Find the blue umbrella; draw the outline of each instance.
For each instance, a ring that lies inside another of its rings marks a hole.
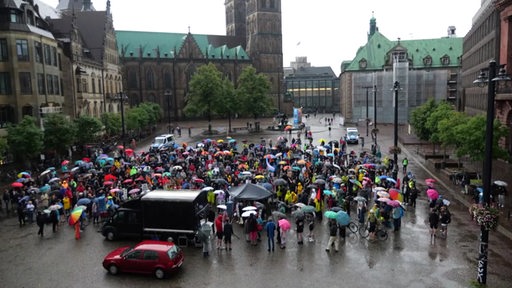
[[[396,180],[390,177],[387,177],[386,180],[387,181],[391,182],[395,184],[396,184]]]
[[[82,205],[87,205],[91,203],[91,199],[87,198],[82,198],[78,200],[76,204],[79,206]]]
[[[267,182],[263,183],[261,185],[268,190],[271,191],[273,190],[273,188],[272,184],[271,184]]]
[[[350,217],[347,213],[347,212],[341,210],[341,211],[336,212],[337,216],[336,215],[336,220],[339,224],[343,226],[347,226],[350,222],[351,218]]]
[[[39,188],[39,190],[42,194],[43,193],[50,191],[51,188],[50,185],[47,184]]]
[[[27,195],[27,196],[22,197],[18,202],[20,203],[28,201],[30,198],[31,197]]]

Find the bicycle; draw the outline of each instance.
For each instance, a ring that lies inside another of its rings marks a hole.
[[[375,231],[375,236],[376,234],[377,239],[384,241],[388,239],[389,236],[386,228],[381,225],[377,225],[377,227]],[[368,238],[370,233],[369,232],[369,223],[365,223],[365,224],[359,227],[359,232],[360,236],[364,238]]]

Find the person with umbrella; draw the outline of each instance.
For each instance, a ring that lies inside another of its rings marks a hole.
[[[303,213],[301,214],[299,214],[296,218],[295,225],[296,223],[296,230],[297,240],[297,244],[302,245],[303,243],[303,234],[305,223],[305,218]]]
[[[273,218],[271,217],[269,217],[267,222],[265,225],[265,230],[267,234],[268,242],[268,252],[272,251],[273,253],[274,251],[275,242],[274,240],[276,228],[276,224],[273,222]]]
[[[255,214],[250,214],[248,219],[247,220],[247,230],[249,234],[249,239],[252,246],[256,246],[257,245],[258,229],[258,225],[257,221],[256,216]]]
[[[339,226],[335,219],[330,218],[328,223],[329,227],[329,238],[327,246],[325,250],[326,252],[330,252],[330,249],[334,243],[335,252],[339,252],[339,239],[338,234]]]

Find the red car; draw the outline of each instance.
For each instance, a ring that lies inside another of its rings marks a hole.
[[[143,241],[133,247],[128,246],[119,248],[109,253],[103,260],[103,266],[110,274],[115,275],[121,272],[148,274],[154,274],[158,279],[162,279],[170,272],[178,268],[183,264],[184,259],[183,250],[172,242],[148,240],[149,241]]]

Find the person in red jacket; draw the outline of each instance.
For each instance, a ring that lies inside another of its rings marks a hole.
[[[223,216],[224,215],[220,214],[216,217],[214,224],[215,224],[215,228],[217,239],[216,245],[217,249],[224,249],[223,244],[223,237],[224,233],[223,228]]]

